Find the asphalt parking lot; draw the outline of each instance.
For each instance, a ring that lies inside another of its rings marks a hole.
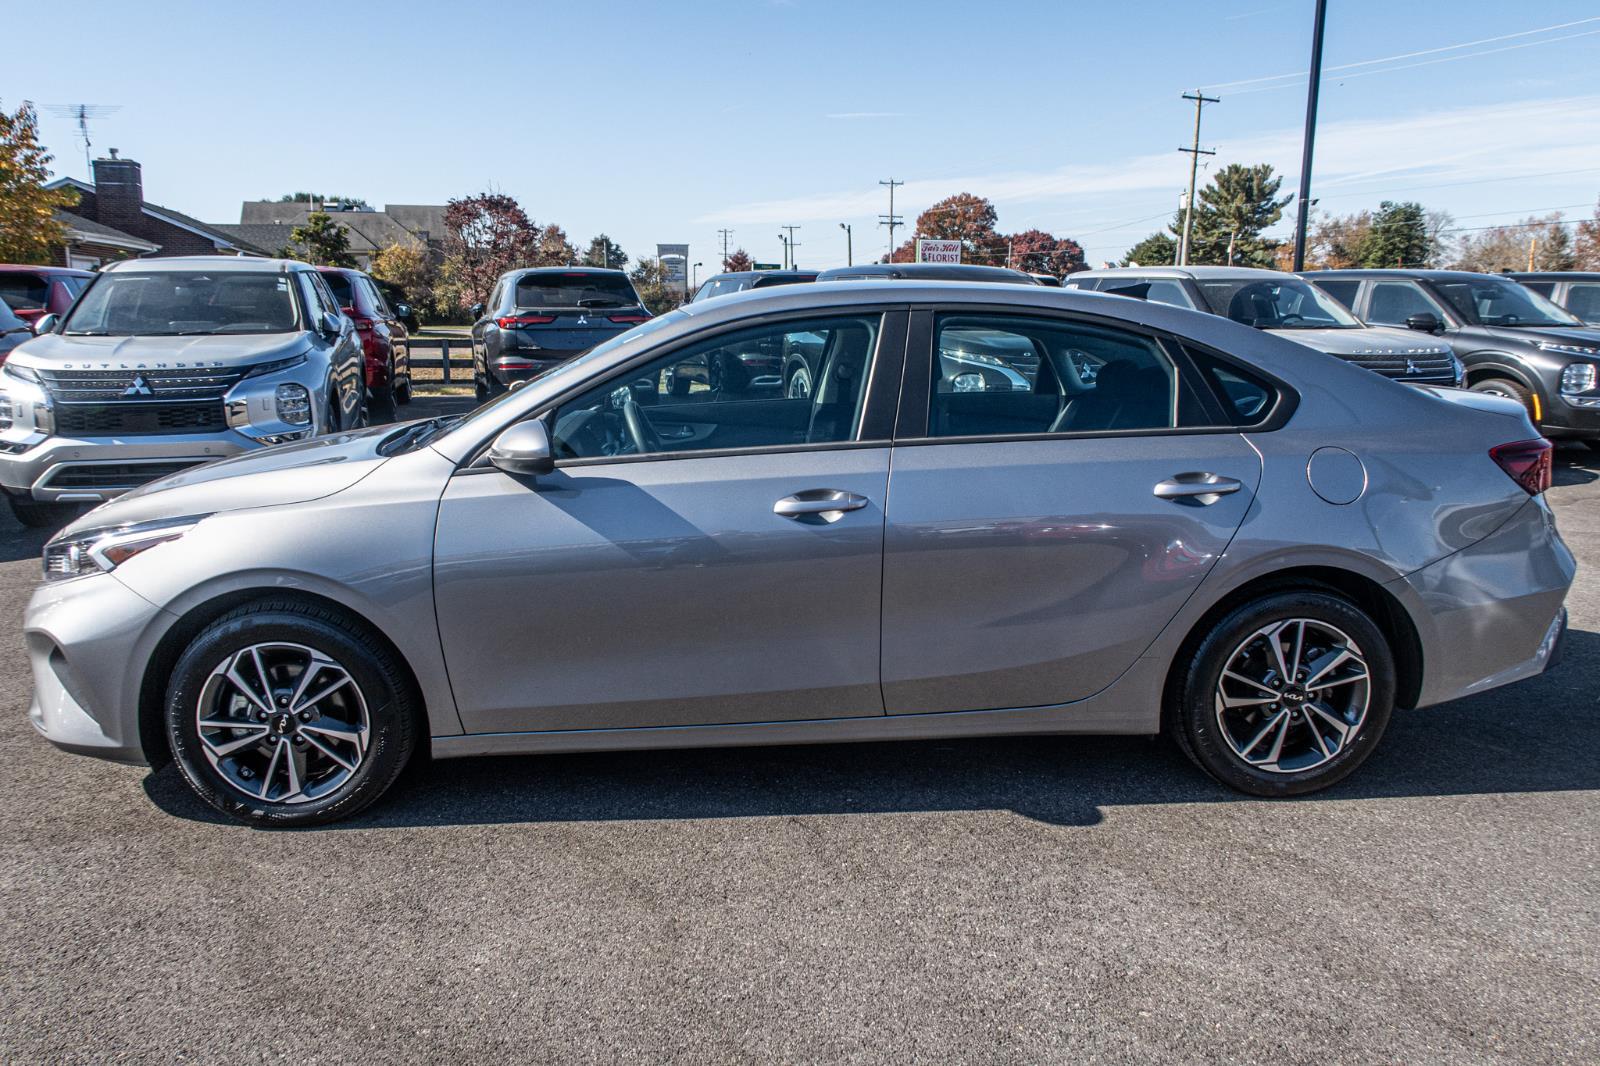
[[[1210,783],[1167,744],[1140,739],[1058,738],[471,760],[423,767],[359,818],[320,830],[264,833],[221,822],[190,796],[172,768],[155,774],[55,752],[24,721],[30,681],[17,628],[44,538],[0,521],[0,698],[0,1061],[875,1061],[1596,1062],[1600,1046],[1600,454],[1563,448],[1551,497],[1581,565],[1565,662],[1553,674],[1448,706],[1398,715],[1376,757],[1350,782],[1294,803],[1246,800]]]

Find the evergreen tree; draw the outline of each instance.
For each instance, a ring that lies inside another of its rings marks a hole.
[[[1360,266],[1371,268],[1420,267],[1428,259],[1430,243],[1426,213],[1420,203],[1383,201],[1359,247]]]

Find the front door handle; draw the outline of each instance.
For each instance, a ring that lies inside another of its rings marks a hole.
[[[870,501],[865,497],[848,491],[825,489],[815,489],[800,492],[776,501],[772,511],[779,516],[797,519],[818,518],[830,522],[836,520],[845,512],[864,508]]]
[[[1208,505],[1215,502],[1224,495],[1238,492],[1243,486],[1240,481],[1207,472],[1186,472],[1157,483],[1152,490],[1157,498]]]

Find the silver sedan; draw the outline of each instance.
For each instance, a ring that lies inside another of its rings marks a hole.
[[[1574,565],[1544,501],[1552,454],[1518,405],[1469,392],[1402,385],[1222,318],[1139,301],[1026,286],[862,282],[773,288],[695,304],[645,324],[468,415],[291,444],[185,471],[96,509],[51,540],[24,625],[36,689],[29,714],[42,735],[66,750],[156,766],[172,759],[199,796],[250,823],[305,825],[351,814],[379,797],[424,746],[435,758],[533,752],[1055,733],[1169,733],[1204,771],[1248,794],[1285,797],[1335,784],[1369,757],[1394,709],[1424,707],[1538,674],[1557,659]],[[748,352],[815,348],[819,373],[806,397],[749,370]]]

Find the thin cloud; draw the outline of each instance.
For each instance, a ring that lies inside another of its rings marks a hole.
[[[1600,94],[1423,112],[1401,117],[1322,123],[1318,130],[1315,167],[1318,190],[1330,192],[1358,184],[1371,185],[1374,199],[1383,195],[1382,184],[1393,185],[1425,178],[1433,181],[1593,167],[1593,144],[1572,135],[1572,130],[1600,128]],[[1005,208],[1107,194],[1149,193],[1153,204],[1168,196],[1176,203],[1178,190],[1187,180],[1187,163],[1173,151],[1127,157],[1101,164],[1073,164],[1049,170],[978,173],[907,182],[896,198],[909,212],[962,190],[986,196]],[[883,191],[870,182],[866,188],[811,196],[746,202],[701,215],[695,222],[718,225],[816,221],[877,214],[882,209]],[[1218,142],[1214,164],[1270,162],[1283,177],[1285,190],[1293,186],[1298,172],[1301,131],[1298,125]]]
[[[874,111],[858,111],[856,112],[847,112],[829,113],[824,116],[828,119],[835,120],[878,119],[903,117],[904,113],[900,112]]]

